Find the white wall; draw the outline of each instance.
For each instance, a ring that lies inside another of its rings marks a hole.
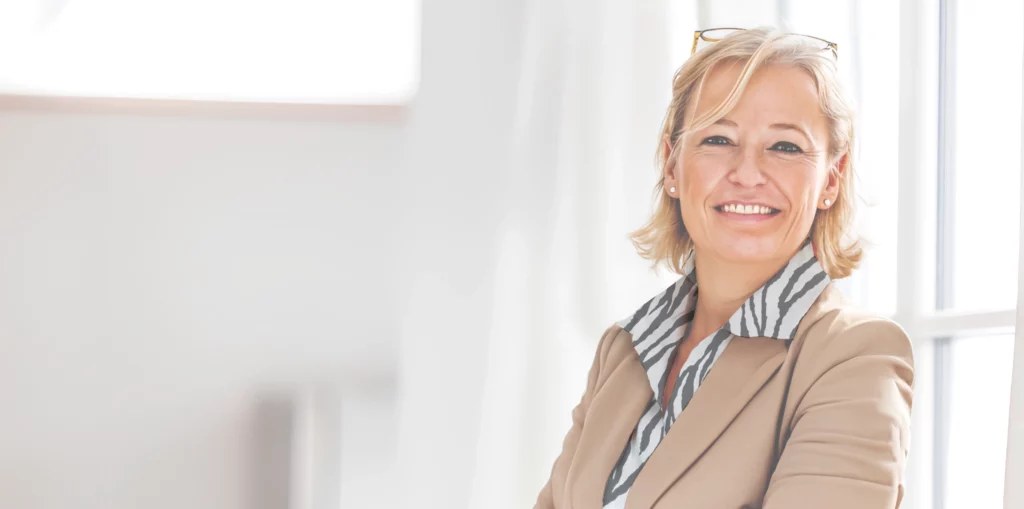
[[[351,468],[355,455],[390,455],[396,325],[391,304],[397,287],[392,226],[398,219],[392,192],[401,131],[398,121],[329,121],[2,111],[0,115],[0,507],[100,509],[272,507],[275,488],[263,481],[283,454],[279,427],[259,419],[272,396],[308,383],[341,380],[343,390],[359,395],[361,383],[378,385],[348,407],[357,409],[344,419],[367,442],[383,448],[354,447],[343,463],[344,486],[366,484]]]

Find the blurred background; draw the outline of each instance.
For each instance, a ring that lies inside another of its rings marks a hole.
[[[1021,117],[1024,5],[1018,0],[543,0],[9,0],[0,4],[0,507],[28,509],[530,507],[562,443],[601,332],[674,280],[671,274],[654,272],[634,254],[626,235],[646,220],[657,175],[653,159],[675,69],[687,58],[696,28],[773,26],[838,42],[840,71],[857,106],[858,231],[871,245],[862,268],[839,285],[858,304],[900,321],[916,341],[917,377],[913,443],[904,508],[929,509],[1024,507],[1024,435],[1024,348],[1014,352],[1021,225]]]

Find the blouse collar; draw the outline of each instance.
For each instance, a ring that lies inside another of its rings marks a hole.
[[[743,337],[764,337],[787,341],[794,339],[798,324],[831,280],[815,255],[812,243],[808,240],[786,265],[755,291],[718,331],[710,337],[725,333]],[[691,250],[684,264],[684,275],[675,283],[649,300],[634,313],[617,323],[631,334],[634,346],[655,390],[658,394],[665,369],[651,369],[669,362],[672,356],[668,355],[681,340],[694,314],[698,290],[693,251]]]

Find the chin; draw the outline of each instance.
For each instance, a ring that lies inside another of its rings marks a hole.
[[[775,239],[767,238],[746,238],[717,239],[713,251],[722,259],[728,262],[750,264],[775,261],[779,257],[780,245]]]

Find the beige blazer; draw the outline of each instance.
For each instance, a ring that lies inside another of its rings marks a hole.
[[[896,323],[851,309],[833,284],[829,284],[801,321],[792,344],[769,338],[734,337],[681,414],[636,478],[626,501],[626,509],[725,509],[742,508],[797,509],[801,508],[878,509],[899,507],[903,494],[903,478],[909,443],[913,379],[912,342]],[[628,332],[614,325],[602,336],[581,402],[573,411],[573,423],[535,507],[541,509],[600,509],[606,481],[653,393]]]

